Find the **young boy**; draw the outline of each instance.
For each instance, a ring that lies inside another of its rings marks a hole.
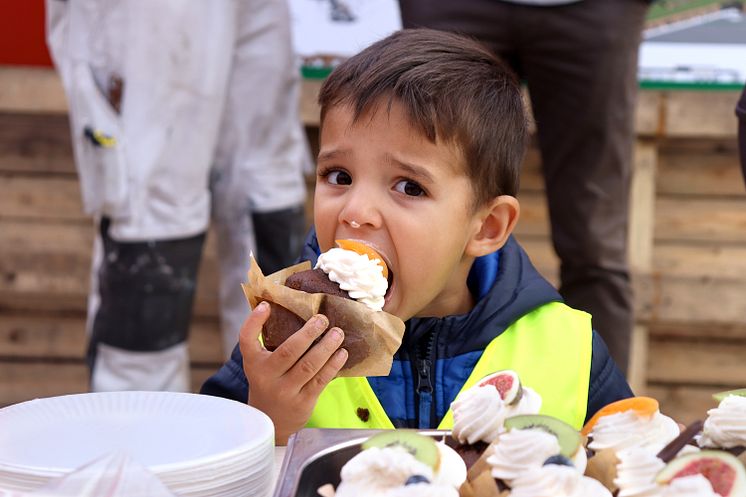
[[[389,377],[334,378],[348,356],[340,347],[344,330],[328,329],[325,316],[315,316],[272,354],[257,341],[270,310],[260,303],[241,329],[240,343],[229,362],[203,386],[202,392],[236,399],[261,409],[273,419],[278,444],[304,426],[347,428],[451,428],[450,405],[460,390],[503,368],[517,370],[523,383],[542,394],[544,413],[560,417],[578,428],[604,404],[632,395],[630,389],[591,326],[591,316],[564,306],[558,293],[537,272],[511,234],[520,211],[515,197],[527,133],[520,87],[513,75],[484,47],[463,37],[430,30],[402,30],[371,46],[334,69],[320,91],[321,127],[314,210],[315,231],[310,234],[303,257],[314,263],[319,253],[333,247],[335,238],[360,239],[379,250],[393,275],[384,310],[405,320],[407,327]]]

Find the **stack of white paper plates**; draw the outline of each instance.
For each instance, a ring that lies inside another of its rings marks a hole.
[[[162,392],[113,392],[72,395],[33,400],[0,409],[0,489],[31,491],[39,488],[53,478],[64,475],[111,452],[124,452],[151,471],[178,496],[212,496],[217,497],[244,496],[267,496],[272,488],[273,469],[274,429],[270,419],[263,413],[242,403],[214,397],[193,394]]]

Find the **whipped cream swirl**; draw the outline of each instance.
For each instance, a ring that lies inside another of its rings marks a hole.
[[[523,391],[520,401],[512,405],[505,404],[496,388],[491,385],[475,385],[461,393],[451,405],[454,417],[453,436],[461,443],[473,444],[479,440],[491,444],[504,429],[504,422],[506,418],[521,414],[537,414],[541,407],[542,401],[541,396],[529,387],[522,387]]]
[[[460,443],[474,444],[478,441],[490,443],[496,439],[502,427],[504,420],[504,403],[498,390],[492,385],[471,387],[462,393],[451,403],[454,419],[452,434]]]
[[[583,476],[571,467],[549,464],[549,465],[533,468],[524,473],[513,481],[510,497],[611,497],[611,493],[597,480]]]
[[[660,490],[659,485],[654,481],[658,472],[665,467],[665,463],[657,457],[655,453],[648,449],[639,447],[635,447],[616,453],[620,461],[617,465],[617,476],[613,481],[619,488],[618,497],[649,497],[656,496]]]
[[[359,453],[345,464],[340,472],[341,482],[334,497],[403,497],[425,495],[436,497],[458,497],[458,487],[466,480],[466,467],[458,454],[443,443],[437,443],[441,458],[440,470],[434,473],[431,467],[419,461],[410,453],[399,447],[370,448]],[[413,474],[425,477],[430,482],[404,485]]]
[[[459,497],[459,491],[452,487],[440,485],[436,485],[425,483],[420,483],[403,486],[393,489],[384,494],[387,497]]]
[[[730,448],[742,446],[746,446],[746,397],[729,395],[720,402],[718,407],[708,411],[708,417],[705,421],[702,434],[697,439],[698,445],[702,447],[721,448]]]
[[[692,475],[676,478],[667,485],[662,487],[661,492],[655,497],[719,497],[719,494],[715,493],[709,481],[701,474]]]
[[[541,467],[547,458],[560,453],[559,443],[556,437],[540,429],[532,429],[512,430],[502,433],[491,447],[491,453],[486,460],[491,468],[491,473],[494,478],[501,479],[512,488],[512,481],[530,469]]]
[[[421,462],[405,450],[397,447],[385,448],[375,447],[362,451],[347,462],[340,471],[341,482],[336,492],[336,497],[367,497],[379,496],[392,489],[404,485],[407,479],[413,475],[421,475],[432,481],[434,477],[432,469],[427,465]]]
[[[658,411],[651,416],[641,416],[632,410],[622,412],[608,415],[599,419],[591,432],[592,441],[588,447],[594,450],[612,449],[618,452],[622,450],[637,447],[645,448],[656,453],[680,434],[680,428],[675,421],[669,417],[662,414]]]
[[[384,303],[384,297],[388,287],[388,281],[383,276],[383,268],[375,260],[371,260],[367,255],[359,254],[353,251],[339,248],[333,248],[318,257],[315,267],[323,270],[328,276],[331,281],[338,283],[341,289],[347,291],[350,297],[366,305],[373,310],[378,311],[382,310]]]

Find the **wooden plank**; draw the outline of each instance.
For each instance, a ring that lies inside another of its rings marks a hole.
[[[39,178],[13,174],[0,176],[0,191],[5,192],[0,198],[0,215],[4,218],[12,218],[33,219],[88,223],[90,218],[84,214],[80,197],[80,191],[77,177],[47,177]]]
[[[65,94],[60,79],[54,70],[50,68],[42,68],[0,65],[0,111],[9,112],[40,113],[66,113],[68,108]]]
[[[684,340],[692,341],[704,337],[713,340],[726,342],[737,341],[746,341],[746,324],[730,323],[726,323],[720,326],[701,325],[696,323],[680,321],[671,321],[650,327],[650,335],[663,342],[668,341],[674,342]]]
[[[665,124],[664,135],[671,137],[712,137],[719,138],[736,136],[737,123],[734,111],[741,91],[669,91],[664,94]]]
[[[655,209],[655,180],[657,168],[657,146],[651,141],[637,140],[634,150],[630,196],[628,240],[628,257],[630,270],[634,274],[649,274],[652,268],[653,260]],[[627,372],[628,381],[633,389],[638,389],[646,384],[646,373],[648,342],[648,331],[647,326],[638,322],[633,328],[630,343],[631,350]]]
[[[746,341],[716,341],[705,336],[692,340],[663,340],[651,337],[648,355],[648,377],[650,382],[708,386],[717,386],[722,390],[723,385],[741,388],[746,380]]]
[[[0,127],[3,131],[0,135],[0,172],[47,173],[76,175],[73,157],[68,117],[64,114],[34,114],[0,113]]]
[[[3,315],[0,325],[0,357],[20,359],[52,360],[57,359],[77,359],[81,360],[85,357],[87,342],[84,314],[61,315],[57,314],[38,315],[13,313]],[[219,364],[223,362],[224,356],[221,347],[220,329],[217,319],[196,319],[191,323],[189,340],[190,358],[194,363]]]
[[[647,136],[653,136],[659,134],[661,115],[661,95],[660,91],[643,90],[639,90],[637,97],[634,126],[638,135]]]
[[[746,322],[746,301],[743,297],[746,285],[742,279],[715,279],[704,276],[697,278],[686,278],[653,274],[651,278],[641,279],[635,287],[636,313],[639,319],[655,323],[678,322],[696,323],[701,326],[743,326]]]
[[[737,143],[734,139],[706,140],[689,139],[683,140],[668,140],[658,143],[658,173],[656,179],[656,190],[659,195],[710,195],[714,196],[735,195],[743,195],[745,190],[739,162]]]
[[[89,224],[58,224],[53,221],[34,223],[0,218],[0,255],[0,308],[54,310],[85,311],[88,288],[94,227]],[[194,314],[205,316],[217,315],[218,281],[217,261],[213,235],[208,237],[199,273]]]
[[[0,407],[38,398],[86,392],[88,388],[88,370],[83,362],[7,362],[0,362],[0,375],[3,387],[0,391]],[[197,392],[204,381],[216,371],[216,367],[196,365],[191,368],[191,392]]]
[[[723,389],[718,388],[684,385],[674,385],[654,382],[648,385],[644,391],[635,393],[651,396],[659,401],[661,412],[672,417],[678,422],[687,425],[697,420],[705,420],[709,409],[716,407],[717,403],[712,398],[712,394]]]
[[[658,198],[656,206],[655,233],[656,241],[698,241],[712,243],[717,241],[742,244],[746,243],[746,194],[738,197],[728,198],[708,198],[684,196]]]

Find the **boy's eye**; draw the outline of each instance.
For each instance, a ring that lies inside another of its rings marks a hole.
[[[349,185],[352,183],[352,179],[350,175],[346,172],[336,170],[338,171],[330,171],[326,176],[327,180],[330,184],[339,185]]]
[[[399,192],[409,196],[413,196],[416,197],[425,195],[425,192],[422,187],[418,184],[414,182],[407,180],[401,180],[395,185],[394,189]]]

